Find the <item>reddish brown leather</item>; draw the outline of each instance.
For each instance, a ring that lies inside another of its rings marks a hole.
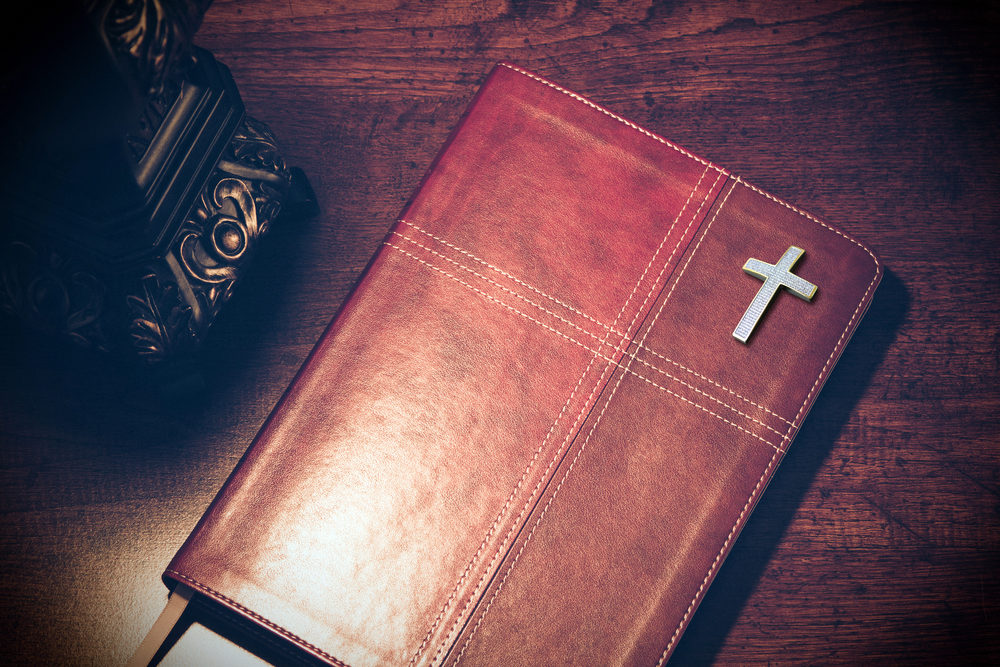
[[[853,239],[596,105],[511,65],[496,67],[362,278],[236,470],[163,576],[186,583],[333,664],[653,664],[666,660],[872,297],[882,271],[875,256]],[[746,346],[731,334],[762,282],[741,271],[750,256],[774,263],[791,244],[807,250],[794,272],[820,287],[811,303],[780,293]]]

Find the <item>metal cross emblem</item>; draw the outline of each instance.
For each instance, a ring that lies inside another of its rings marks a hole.
[[[765,281],[742,317],[733,333],[734,337],[745,344],[773,298],[781,287],[785,287],[795,295],[807,301],[811,301],[817,290],[817,286],[792,273],[791,270],[804,253],[803,249],[791,245],[777,263],[773,265],[754,258],[748,259],[743,268],[744,272]]]

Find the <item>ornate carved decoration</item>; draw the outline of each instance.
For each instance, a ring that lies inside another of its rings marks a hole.
[[[129,70],[132,80],[150,95],[155,95],[162,87],[168,75],[176,78],[184,70],[177,64],[189,59],[191,38],[208,3],[197,0],[176,1],[160,0],[111,0],[104,14],[103,26],[108,42],[117,53],[124,66]]]
[[[129,332],[135,352],[148,363],[157,362],[176,356],[190,346],[194,335],[190,328],[191,308],[180,299],[176,284],[169,282],[161,282],[158,276],[151,272],[141,278],[139,294],[129,294],[126,299],[131,317]]]
[[[105,101],[95,96],[83,114],[63,105],[68,119],[108,117],[95,142],[65,142],[64,137],[88,137],[64,127],[62,135],[44,132],[19,146],[19,155],[36,167],[13,188],[39,195],[31,188],[58,175],[67,187],[49,188],[38,207],[33,199],[19,199],[6,225],[0,228],[0,308],[34,329],[58,335],[85,346],[108,350],[154,363],[180,360],[198,346],[281,207],[290,188],[291,176],[267,126],[243,116],[243,106],[228,70],[207,52],[194,48],[190,41],[210,0],[82,0],[87,21],[76,56],[93,59],[70,64],[101,77],[95,90],[115,92]],[[131,155],[105,149],[123,139]],[[65,223],[59,212],[66,210],[79,225]],[[131,91],[131,98],[117,94],[124,87]],[[114,67],[108,67],[107,55],[114,57]],[[25,117],[34,112],[25,104]],[[142,107],[137,117],[133,102]]]
[[[202,310],[212,316],[229,297],[238,274],[237,268],[250,249],[256,242],[262,230],[258,222],[255,202],[247,183],[239,179],[226,177],[217,181],[211,193],[203,193],[186,230],[181,237],[178,246],[180,262],[189,279],[200,286],[197,294]]]
[[[7,241],[0,250],[0,276],[2,283],[0,294],[0,309],[20,319],[36,330],[67,337],[81,346],[108,349],[104,328],[106,285],[91,272],[85,270],[75,261],[49,249],[37,249],[23,241]]]
[[[199,329],[208,325],[231,295],[242,266],[253,253],[260,237],[266,233],[272,221],[280,212],[281,199],[288,190],[289,175],[270,130],[263,123],[247,118],[235,134],[227,150],[190,213],[171,250],[184,274],[178,277],[188,283],[194,296],[193,319]]]
[[[230,145],[234,157],[237,163],[271,172],[275,177],[287,181],[288,176],[285,163],[280,154],[274,137],[267,125],[250,117],[245,117],[244,122],[234,135]]]
[[[106,350],[126,348],[147,363],[156,364],[182,357],[195,349],[229,296],[258,243],[280,211],[282,198],[287,193],[290,177],[267,126],[249,118],[240,126],[168,248],[130,275],[117,276],[110,282],[97,271],[40,243],[9,239],[0,244],[0,308],[35,329],[67,338],[82,346]]]

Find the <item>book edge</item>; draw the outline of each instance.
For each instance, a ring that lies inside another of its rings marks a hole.
[[[878,257],[871,249],[845,233],[825,223],[814,216],[760,189],[736,176],[736,185],[742,184],[755,192],[842,237],[857,246],[872,258],[874,265],[872,277],[854,312],[845,327],[782,439],[782,443],[765,467],[757,483],[751,492],[711,565],[675,629],[657,664],[660,667],[666,663],[684,632],[718,571],[770,482],[774,474],[801,428],[807,415],[865,314],[884,273],[883,267]]]
[[[724,173],[738,185],[742,185],[830,231],[857,246],[871,257],[874,263],[874,273],[867,289],[784,436],[753,490],[660,657],[658,667],[666,662],[703,598],[704,594],[770,481],[785,452],[796,436],[805,418],[868,307],[883,274],[883,268],[877,256],[872,250],[849,235],[810,214],[747,182],[738,176],[599,105],[582,96],[508,62],[502,61],[492,67],[421,179],[396,219],[337,310],[259,430],[258,435],[266,429],[279,412],[290,392],[317,352],[321,341],[327,338],[341,313],[348,308],[357,289],[364,281],[384,248],[385,242],[404,218],[414,199],[437,166],[490,81],[502,66],[554,89],[620,122],[638,132],[706,166]],[[257,441],[256,435],[225,482],[162,575],[165,585],[172,590],[178,584],[183,583],[214,599],[250,620],[263,626],[293,642],[317,657],[340,667],[349,667],[346,663],[272,621],[196,580],[174,569],[173,564],[194,537]]]

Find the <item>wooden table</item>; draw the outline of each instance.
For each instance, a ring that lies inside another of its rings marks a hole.
[[[290,161],[308,172],[323,213],[275,229],[206,347],[207,392],[186,403],[168,402],[109,364],[41,346],[7,331],[0,347],[0,381],[2,662],[109,665],[124,662],[161,609],[166,595],[158,575],[229,473],[358,275],[491,65],[504,58],[549,77],[845,229],[879,251],[888,273],[866,319],[676,652],[676,662],[868,662],[935,663],[1000,657],[1000,391],[1000,164],[998,146],[1000,13],[994,8],[844,2],[632,3],[434,2],[216,1],[195,40],[230,66],[251,113],[272,125]]]

